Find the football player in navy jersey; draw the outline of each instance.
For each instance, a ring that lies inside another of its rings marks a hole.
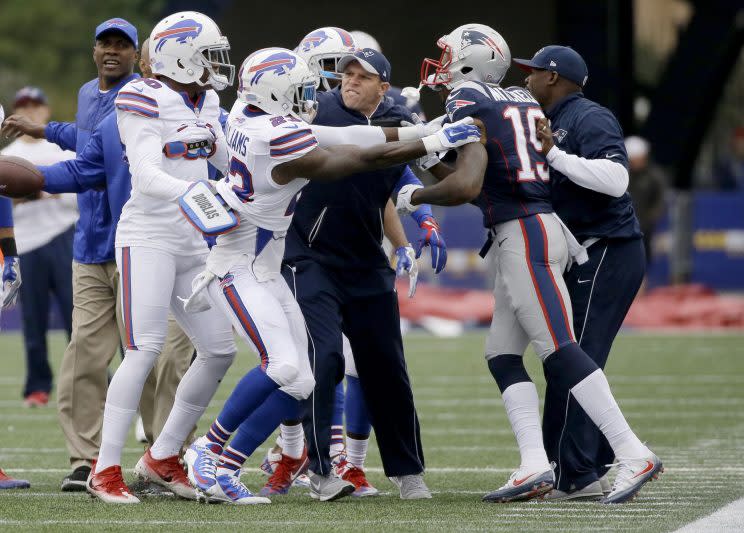
[[[600,368],[604,368],[614,339],[643,280],[645,269],[645,255],[640,227],[627,189],[629,180],[628,163],[621,126],[609,110],[585,98],[582,91],[589,73],[582,57],[571,48],[553,45],[544,47],[530,60],[514,60],[529,73],[525,83],[550,120],[542,119],[538,122],[537,136],[550,167],[553,204],[557,213],[588,251],[589,260],[568,270],[565,277],[574,313],[573,324],[578,343]],[[600,497],[611,489],[604,477],[615,456],[608,442],[559,382],[549,382],[546,390],[543,429],[548,458],[556,464],[556,487],[546,498],[563,499]],[[645,463],[622,465],[613,492],[623,494],[622,489]]]
[[[474,202],[481,210],[490,237],[482,252],[494,254],[493,267],[495,307],[485,352],[488,366],[500,389],[508,416],[519,447],[522,462],[503,487],[484,496],[484,501],[501,502],[530,499],[548,492],[555,486],[554,473],[543,444],[537,390],[523,366],[523,354],[529,342],[542,361],[547,382],[569,391],[607,438],[621,465],[618,475],[625,481],[617,483],[605,502],[626,501],[662,469],[661,461],[642,443],[628,425],[612,395],[604,373],[576,342],[572,320],[572,308],[563,274],[572,259],[586,262],[586,253],[553,211],[548,167],[537,132],[543,112],[538,102],[524,88],[500,88],[499,84],[512,61],[507,43],[496,31],[482,24],[465,24],[436,42],[441,50],[440,60],[424,59],[421,83],[449,90],[445,105],[451,121],[468,116],[481,120],[487,141],[484,150],[476,146],[460,153],[458,159],[473,158],[473,164],[461,164],[438,184],[423,188],[411,185],[402,188],[396,202],[400,212],[411,212],[419,202],[450,206],[470,200],[474,173],[480,170],[477,161],[487,155],[483,184]]]

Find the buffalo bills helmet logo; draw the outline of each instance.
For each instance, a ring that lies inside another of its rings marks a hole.
[[[506,60],[505,55],[494,40],[487,35],[479,31],[473,30],[467,30],[462,33],[461,42],[462,49],[474,44],[481,44],[487,46],[497,53],[498,53],[502,60]]]
[[[316,48],[326,41],[329,37],[324,31],[318,30],[307,35],[300,45],[300,49],[304,52],[309,52],[311,49]]]
[[[286,52],[279,52],[269,56],[260,63],[249,68],[249,73],[254,73],[254,74],[250,81],[251,85],[257,83],[266,72],[274,72],[275,75],[279,76],[294,68],[296,64],[296,56]]]
[[[187,19],[178,22],[153,36],[153,38],[157,43],[155,50],[157,53],[168,40],[173,39],[180,43],[185,43],[189,39],[194,39],[201,33],[203,25],[191,19]]]

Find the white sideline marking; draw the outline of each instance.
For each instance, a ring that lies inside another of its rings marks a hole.
[[[675,531],[674,533],[697,533],[710,532],[733,531],[739,531],[744,523],[744,497],[725,506],[711,514],[690,523]]]

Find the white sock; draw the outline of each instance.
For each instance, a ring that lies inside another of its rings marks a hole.
[[[363,470],[369,443],[369,438],[365,439],[355,439],[347,436],[346,441],[346,450],[347,461],[359,468]]]
[[[135,417],[144,384],[156,360],[158,353],[144,350],[128,350],[121,364],[115,373],[108,388],[104,413],[101,444],[95,470],[96,474],[107,468],[121,463],[121,455],[131,425]]]
[[[579,404],[607,438],[616,456],[622,459],[639,458],[649,455],[650,451],[638,438],[629,426],[612,394],[606,377],[601,369],[597,369],[571,389],[571,393],[576,399]]]
[[[541,427],[539,409],[539,401],[536,388],[532,381],[514,383],[505,389],[502,395],[507,414],[518,444],[521,458],[520,468],[524,470],[538,470],[543,471],[551,468],[544,448]]]
[[[304,447],[304,433],[302,423],[290,426],[282,424],[280,425],[282,442],[282,453],[290,458],[299,459],[302,455]]]
[[[150,449],[150,453],[154,459],[163,459],[179,454],[187,436],[203,414],[216,391],[221,381],[231,364],[234,356],[204,356],[198,355],[191,365],[179,384],[176,393],[173,407],[160,434]]]

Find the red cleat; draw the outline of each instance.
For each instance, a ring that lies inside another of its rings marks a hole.
[[[98,473],[91,472],[87,482],[87,491],[94,497],[98,498],[106,503],[125,504],[131,504],[140,503],[139,499],[128,491],[130,490],[125,483],[122,474],[120,465],[115,465],[105,469]]]
[[[367,497],[379,495],[379,491],[368,482],[364,470],[352,464],[344,458],[334,466],[335,474],[342,479],[353,484],[355,489],[351,496],[355,497]]]
[[[259,493],[262,496],[271,496],[287,494],[295,479],[302,474],[306,472],[309,462],[307,455],[307,447],[305,447],[301,457],[297,459],[292,458],[284,454],[281,455],[281,460],[275,464],[275,468],[274,472]]]
[[[26,396],[24,400],[24,405],[27,407],[42,407],[47,406],[49,399],[49,395],[47,392],[39,391],[35,391]]]
[[[5,474],[1,468],[0,470],[0,489],[17,489],[30,488],[30,484],[28,480],[23,480],[15,479]]]
[[[164,459],[153,459],[149,448],[135,466],[135,473],[141,478],[161,486],[169,490],[178,496],[185,499],[196,500],[196,492],[189,482],[187,475],[182,465],[179,461],[178,455],[171,456]]]

